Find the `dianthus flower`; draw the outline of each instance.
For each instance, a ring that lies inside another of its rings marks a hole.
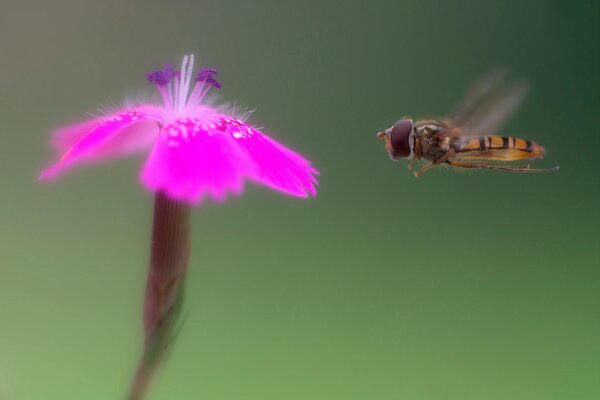
[[[127,106],[113,113],[60,129],[55,133],[53,143],[62,155],[58,162],[42,172],[40,179],[52,179],[68,168],[87,161],[100,161],[137,152],[151,150],[141,173],[141,182],[153,192],[163,192],[170,198],[198,205],[206,195],[217,201],[222,201],[230,194],[242,193],[244,180],[248,179],[289,195],[304,197],[316,194],[316,171],[305,158],[282,145],[247,123],[244,117],[230,115],[207,103],[205,99],[211,88],[220,88],[220,83],[214,78],[218,71],[211,69],[202,69],[194,76],[193,72],[194,56],[184,56],[181,71],[175,71],[168,64],[164,69],[147,73],[147,80],[155,85],[163,100],[163,104],[142,104]]]
[[[289,195],[303,197],[316,194],[316,171],[305,158],[280,144],[246,122],[247,114],[241,117],[228,113],[206,101],[209,90],[222,87],[216,78],[217,70],[203,69],[193,76],[194,56],[184,56],[180,72],[169,66],[147,74],[147,80],[155,85],[162,98],[162,104],[137,104],[58,130],[53,137],[54,145],[62,155],[58,161],[41,173],[40,179],[46,180],[54,178],[67,169],[82,163],[102,161],[116,157],[150,150],[141,172],[141,180],[144,186],[155,193],[154,217],[151,252],[144,307],[144,350],[127,399],[136,400],[144,398],[154,377],[172,345],[177,331],[176,326],[183,302],[183,290],[190,253],[191,239],[190,208],[208,197],[221,202],[230,194],[241,194],[245,180],[250,180]]]

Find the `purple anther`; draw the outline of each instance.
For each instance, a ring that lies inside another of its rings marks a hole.
[[[177,75],[177,72],[173,70],[172,66],[168,63],[162,70],[158,70],[147,73],[147,80],[150,82],[155,84],[159,86],[165,86],[170,83],[171,78]]]
[[[208,68],[202,68],[198,73],[195,80],[198,82],[203,82],[211,85],[219,89],[221,88],[221,85],[217,80],[212,77],[218,73],[218,71],[217,70]]]

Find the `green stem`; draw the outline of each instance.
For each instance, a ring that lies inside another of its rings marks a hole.
[[[153,380],[172,345],[176,334],[175,327],[182,308],[184,293],[184,285],[190,252],[190,208],[188,204],[170,199],[163,193],[158,192],[155,197],[154,218],[150,261],[144,307],[144,331],[145,337],[143,353],[127,399],[132,400],[141,400],[146,396]]]

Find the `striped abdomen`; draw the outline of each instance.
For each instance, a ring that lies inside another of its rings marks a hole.
[[[481,137],[456,141],[453,146],[457,156],[464,159],[470,158],[509,161],[523,159],[531,159],[543,157],[545,151],[543,147],[533,142],[518,138],[499,136],[485,136]]]

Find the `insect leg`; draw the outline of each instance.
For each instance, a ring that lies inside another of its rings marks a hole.
[[[451,149],[445,153],[441,156],[432,162],[424,166],[418,170],[414,172],[415,177],[418,177],[431,168],[444,162],[448,162],[448,158],[449,158],[455,154],[454,149]]]
[[[414,164],[416,161],[416,157],[414,154],[411,158],[410,163],[409,161],[408,169],[411,170],[413,168]]]
[[[532,168],[528,165],[522,166],[509,166],[493,165],[485,163],[467,163],[451,161],[447,161],[447,164],[457,168],[478,169],[503,170],[504,171],[526,173],[534,173],[550,171],[554,171],[559,168],[545,169],[536,169]]]
[[[417,177],[421,176],[424,173],[428,170],[435,166],[436,165],[432,162],[431,162],[422,167],[418,170],[414,172],[414,176]]]
[[[411,170],[412,170],[413,167],[417,159],[416,155],[413,155],[408,166],[408,169]]]

